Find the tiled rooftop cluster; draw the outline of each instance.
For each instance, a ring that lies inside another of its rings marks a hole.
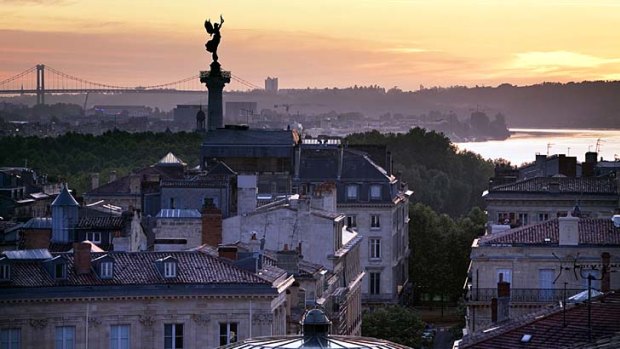
[[[523,180],[508,184],[502,185],[495,187],[490,190],[492,192],[550,192],[556,191],[562,193],[605,194],[617,194],[617,185],[613,178],[603,177],[536,177],[529,179]]]

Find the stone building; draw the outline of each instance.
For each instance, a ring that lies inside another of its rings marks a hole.
[[[538,177],[518,181],[493,187],[483,194],[490,224],[499,224],[516,226],[533,224],[556,218],[578,205],[581,216],[593,218],[604,217],[610,217],[620,208],[620,189],[617,178],[609,176],[605,177]]]
[[[74,253],[50,253],[46,250],[6,251],[0,258],[0,331],[10,339],[15,347],[30,348],[65,348],[212,348],[255,336],[282,335],[286,334],[286,292],[294,280],[283,272],[272,274],[269,280],[210,255],[200,252],[124,252],[90,253],[90,244],[75,244]]]
[[[317,190],[312,198],[296,196],[259,207],[255,211],[225,219],[222,225],[222,241],[226,244],[233,244],[238,241],[256,241],[260,236],[264,250],[278,251],[276,257],[278,267],[286,270],[293,275],[299,274],[299,259],[324,267],[330,274],[324,279],[325,283],[317,289],[316,284],[307,288],[305,297],[316,300],[314,304],[328,309],[328,316],[335,322],[334,333],[356,335],[361,334],[361,291],[364,272],[360,264],[361,245],[362,239],[356,231],[346,229],[345,216],[333,211],[336,205],[336,186],[326,186],[321,195]]]
[[[467,328],[470,333],[489,327],[492,323],[492,299],[498,297],[498,283],[501,278],[510,285],[509,300],[509,317],[514,318],[535,311],[562,300],[564,296],[568,297],[588,289],[588,275],[592,276],[591,284],[593,288],[604,292],[620,288],[620,277],[614,272],[620,265],[620,228],[609,218],[578,218],[571,215],[484,236],[475,240],[472,246],[470,268],[466,284]]]
[[[408,237],[408,210],[409,198],[412,192],[390,172],[391,162],[385,148],[369,148],[370,153],[341,145],[337,140],[304,139],[302,145],[296,149],[296,166],[293,181],[297,192],[310,195],[321,191],[325,183],[336,183],[336,206],[333,210],[346,215],[345,222],[346,226],[355,231],[362,237],[360,251],[361,265],[365,273],[362,285],[363,302],[368,305],[398,302],[400,296],[406,289],[408,282],[408,258],[410,253]],[[387,170],[376,163],[373,158],[385,166]]]

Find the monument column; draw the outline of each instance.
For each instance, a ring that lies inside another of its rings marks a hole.
[[[200,82],[206,84],[208,92],[207,130],[210,131],[223,127],[223,89],[226,83],[230,83],[231,75],[230,71],[222,71],[219,62],[211,62],[211,71],[201,71],[200,76]]]

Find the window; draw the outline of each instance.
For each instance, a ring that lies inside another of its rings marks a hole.
[[[172,278],[176,277],[176,263],[174,262],[164,262],[164,276],[167,278]]]
[[[380,259],[381,257],[381,240],[378,238],[371,238],[369,239],[370,247],[370,254],[369,252],[370,259]]]
[[[349,185],[345,188],[347,188],[347,199],[352,200],[356,200],[358,197],[358,186],[354,184],[353,185]]]
[[[101,233],[99,232],[87,232],[86,235],[86,240],[90,241],[94,243],[100,243],[102,242],[101,237]]]
[[[369,292],[371,295],[375,295],[380,294],[380,273],[378,272],[370,272],[369,275],[369,282],[370,280],[369,288]]]
[[[54,265],[54,277],[57,279],[65,279],[66,277],[66,271],[65,264],[63,263],[58,263]]]
[[[164,349],[183,349],[183,324],[165,324],[164,339]]]
[[[109,279],[113,277],[113,266],[114,266],[113,262],[102,262],[100,265],[100,277],[105,279]]]
[[[352,216],[347,216],[347,223],[346,223],[349,228],[352,228],[357,227],[356,220],[356,216],[354,215],[350,215]]]
[[[10,278],[10,265],[8,264],[0,264],[0,280],[9,280]]]
[[[378,215],[371,215],[371,225],[370,223],[371,228],[380,228],[380,216]]]
[[[229,344],[237,342],[237,323],[220,323],[220,346]]]
[[[549,214],[547,213],[539,213],[538,216],[538,221],[541,222],[549,220]]]
[[[497,269],[496,270],[496,282],[499,282],[500,274],[504,275],[503,276],[503,281],[506,282],[513,284],[512,283],[512,269],[510,268],[499,268]]]
[[[169,201],[169,208],[171,209],[175,209],[175,200],[174,198],[170,198]]]
[[[20,349],[20,336],[21,332],[19,328],[9,328],[0,330],[0,348],[5,349]]]
[[[130,325],[111,325],[110,349],[130,349],[130,342],[129,338],[130,334]]]
[[[75,326],[60,326],[56,327],[55,346],[56,349],[75,349]]]
[[[371,185],[370,190],[370,196],[372,200],[377,200],[381,199],[381,185]]]
[[[518,222],[523,226],[528,225],[529,223],[528,218],[528,214],[526,213],[519,213],[518,216]]]

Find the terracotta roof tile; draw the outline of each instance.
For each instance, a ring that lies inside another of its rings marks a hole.
[[[480,238],[478,242],[479,245],[510,244],[546,244],[557,245],[559,242],[559,222],[557,218],[544,222],[532,225],[520,227],[492,234],[488,234]],[[610,218],[604,219],[580,219],[578,223],[579,240],[579,244],[594,245],[620,245],[620,229],[615,227]]]
[[[505,349],[540,348],[569,348],[575,344],[588,342],[588,308],[586,304],[580,304],[566,309],[566,327],[563,326],[563,309],[557,308],[549,314],[535,317],[512,323],[507,324],[487,333],[477,335],[464,339],[458,348],[494,349],[499,348]],[[591,305],[592,323],[592,338],[595,340],[612,337],[620,330],[620,293],[611,293],[594,300]],[[532,336],[528,343],[522,343],[521,339],[526,333]]]
[[[11,264],[11,282],[0,283],[0,289],[11,288],[62,286],[135,285],[174,284],[268,284],[268,282],[250,272],[237,267],[216,257],[197,251],[184,251],[180,252],[110,252],[106,254],[114,259],[114,275],[112,279],[100,279],[94,272],[84,275],[76,275],[74,267],[73,253],[55,253],[54,256],[61,256],[67,260],[67,277],[65,281],[54,280],[46,270],[42,262],[19,262]],[[178,262],[176,271],[177,277],[169,279],[162,277],[155,265],[155,261],[169,256],[175,258]],[[91,260],[102,256],[107,253],[91,253]]]

